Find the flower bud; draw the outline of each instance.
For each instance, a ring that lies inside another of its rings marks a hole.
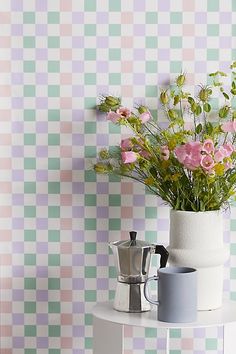
[[[149,111],[147,107],[142,105],[138,107],[138,112],[141,114]]]
[[[108,172],[108,169],[106,165],[102,163],[98,163],[94,165],[94,170],[96,173],[100,173],[103,174]]]
[[[120,104],[120,99],[116,97],[111,96],[107,96],[104,102],[105,102],[106,105],[112,107]]]
[[[177,77],[176,82],[177,86],[180,87],[184,85],[185,81],[186,78],[184,74],[181,74]]]
[[[176,114],[175,110],[171,109],[168,110],[168,115],[171,120],[173,120],[177,118],[177,112]]]
[[[160,95],[160,100],[163,105],[166,105],[169,101],[169,97],[167,93],[167,91],[162,91]]]
[[[99,157],[104,160],[108,159],[109,158],[109,154],[108,150],[104,149],[102,149],[99,153]]]
[[[202,87],[200,91],[199,92],[199,99],[203,102],[204,102],[208,101],[212,92],[212,90],[206,87]]]

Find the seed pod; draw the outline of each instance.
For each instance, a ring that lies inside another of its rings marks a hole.
[[[177,118],[177,112],[176,114],[175,110],[171,109],[168,110],[168,115],[171,120],[173,120]]]
[[[98,110],[102,112],[109,112],[110,111],[110,107],[106,105],[107,104],[103,102],[102,104],[101,102],[101,104],[97,106]]]
[[[167,91],[162,91],[160,95],[160,100],[163,105],[166,105],[169,101],[169,97],[167,93]]]
[[[107,96],[105,100],[105,104],[112,107],[113,106],[119,105],[120,103],[120,99],[116,97],[111,96]]]
[[[104,149],[102,149],[99,153],[99,157],[104,160],[108,159],[110,157],[109,154],[108,150]]]
[[[224,107],[220,108],[219,113],[219,117],[222,118],[226,118],[229,112],[230,108],[230,107],[226,105],[227,106],[222,106]]]
[[[148,112],[148,108],[145,106],[142,105],[138,107],[138,112],[141,114],[147,112]]]
[[[185,81],[186,78],[184,74],[181,74],[177,77],[176,82],[177,86],[180,87],[184,85]]]
[[[94,165],[94,170],[96,173],[100,173],[103,174],[107,172],[108,172],[107,166],[106,165],[101,163],[98,163]]]
[[[203,102],[204,102],[208,101],[212,92],[212,90],[206,87],[202,87],[200,91],[199,92],[199,99]]]

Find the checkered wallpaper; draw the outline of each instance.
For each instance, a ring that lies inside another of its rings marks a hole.
[[[234,0],[179,1],[161,0],[138,1],[106,0],[5,0],[0,2],[0,289],[0,354],[92,354],[92,323],[91,308],[98,301],[113,299],[116,279],[113,257],[108,248],[109,241],[125,238],[131,229],[137,230],[141,239],[168,244],[168,208],[154,197],[145,193],[142,187],[129,181],[95,175],[91,167],[99,148],[120,142],[121,131],[94,112],[96,97],[102,93],[111,93],[123,96],[126,106],[145,101],[156,115],[158,89],[182,70],[188,73],[189,89],[193,88],[194,83],[206,83],[206,74],[218,69],[225,70],[236,56],[236,4]],[[171,354],[185,354],[222,353],[222,328],[171,331]],[[126,327],[126,353],[164,354],[164,332]],[[225,294],[236,301],[236,208],[225,219],[225,241],[231,246],[231,257],[225,268]],[[158,262],[153,258],[153,267]]]

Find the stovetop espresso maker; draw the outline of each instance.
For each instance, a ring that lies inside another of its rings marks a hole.
[[[144,298],[144,284],[148,277],[149,268],[152,254],[161,254],[160,263],[160,268],[165,267],[168,259],[168,252],[164,246],[151,244],[145,241],[140,240],[136,240],[137,231],[130,231],[130,240],[124,240],[112,242],[109,244],[113,252],[117,271],[117,281],[118,279],[115,295],[114,304],[113,306],[115,310],[126,312],[142,312],[150,310],[150,303]]]

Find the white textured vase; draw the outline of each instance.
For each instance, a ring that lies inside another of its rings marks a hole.
[[[168,248],[169,254],[169,264],[173,266],[186,266],[198,269],[198,310],[210,310],[218,308],[222,306],[223,282],[223,268],[224,262],[229,258],[229,252],[223,241],[223,217],[221,211],[192,212],[190,211],[180,211],[170,210],[170,239]]]

